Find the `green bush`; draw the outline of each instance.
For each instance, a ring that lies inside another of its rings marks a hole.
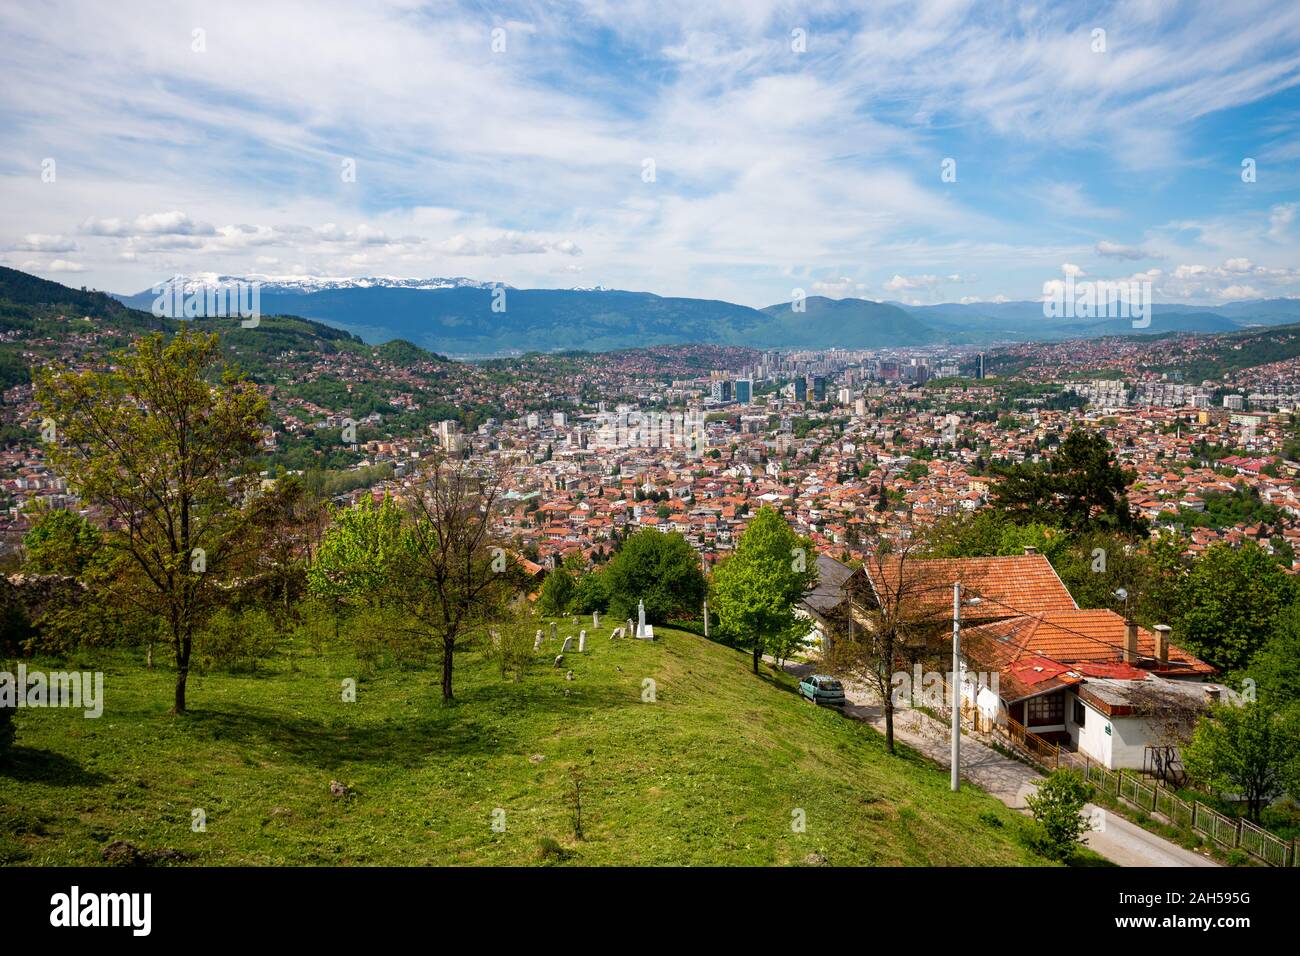
[[[1051,859],[1063,861],[1073,856],[1081,842],[1083,834],[1089,830],[1089,822],[1082,812],[1091,789],[1077,771],[1062,768],[1054,771],[1038,786],[1037,791],[1026,798],[1026,803],[1037,824],[1037,833],[1029,839],[1032,849]]]
[[[223,608],[215,613],[196,635],[194,641],[193,658],[200,673],[215,669],[234,673],[256,671],[258,663],[270,655],[274,649],[275,627],[268,614],[260,609],[234,611]]]

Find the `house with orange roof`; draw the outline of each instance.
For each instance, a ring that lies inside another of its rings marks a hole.
[[[954,582],[961,582],[963,596],[972,603],[962,611],[961,647],[964,670],[996,675],[996,682],[967,682],[962,694],[985,718],[1002,724],[1012,720],[1039,736],[1091,757],[1109,768],[1143,768],[1150,748],[1168,746],[1169,714],[1194,714],[1222,695],[1222,689],[1204,683],[1216,669],[1173,643],[1168,626],[1146,629],[1108,609],[1080,609],[1045,556],[1032,552],[1015,556],[869,562],[846,581],[858,601],[894,601],[911,586],[908,601],[915,617],[928,616],[941,643],[945,638],[945,620],[950,624]]]

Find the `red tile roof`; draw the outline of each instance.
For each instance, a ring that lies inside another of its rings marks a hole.
[[[1091,676],[1123,678],[1128,675],[1123,657],[1126,638],[1126,623],[1123,617],[1107,609],[1074,609],[1066,611],[1050,611],[1040,615],[1011,618],[969,629],[1004,642],[1022,654],[1031,654],[1098,671]],[[1168,663],[1163,665],[1155,660],[1155,633],[1139,626],[1137,669],[1166,675],[1185,674],[1210,675],[1216,669],[1170,642],[1168,650]]]
[[[889,593],[895,593],[899,585],[900,566],[902,575],[934,583],[931,601],[951,605],[951,591],[943,591],[939,585],[961,581],[966,597],[980,597],[982,604],[966,612],[974,619],[985,620],[1053,611],[1076,611],[1078,606],[1044,555],[1038,554],[1024,555],[972,558],[926,559],[886,562],[879,566],[870,561],[866,569]]]

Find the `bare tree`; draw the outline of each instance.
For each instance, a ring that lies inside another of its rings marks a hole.
[[[487,468],[465,460],[436,457],[414,484],[404,503],[407,520],[389,588],[392,598],[409,614],[411,625],[440,648],[442,659],[441,695],[445,703],[453,699],[454,653],[489,625],[506,622],[510,598],[519,588],[519,567],[493,535],[508,472],[505,467]]]
[[[833,641],[829,663],[834,671],[871,687],[882,701],[886,726],[886,747],[894,754],[894,673],[908,672],[914,664],[937,661],[944,647],[944,637],[951,625],[951,574],[944,580],[943,563],[922,560],[923,546],[918,538],[911,537],[897,543],[878,538],[863,564],[845,583],[850,624],[848,638]]]

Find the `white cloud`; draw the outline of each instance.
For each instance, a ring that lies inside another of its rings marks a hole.
[[[1096,244],[1096,251],[1100,256],[1132,260],[1138,260],[1155,257],[1151,253],[1141,247],[1129,246],[1103,240]]]
[[[32,261],[25,262],[22,267],[23,271],[31,272],[36,274],[47,273],[59,274],[64,273],[79,273],[87,271],[84,265],[60,258],[52,260],[47,263]]]
[[[12,247],[16,250],[54,253],[76,251],[79,247],[76,242],[61,235],[54,235],[35,233],[28,233],[21,241]]]

